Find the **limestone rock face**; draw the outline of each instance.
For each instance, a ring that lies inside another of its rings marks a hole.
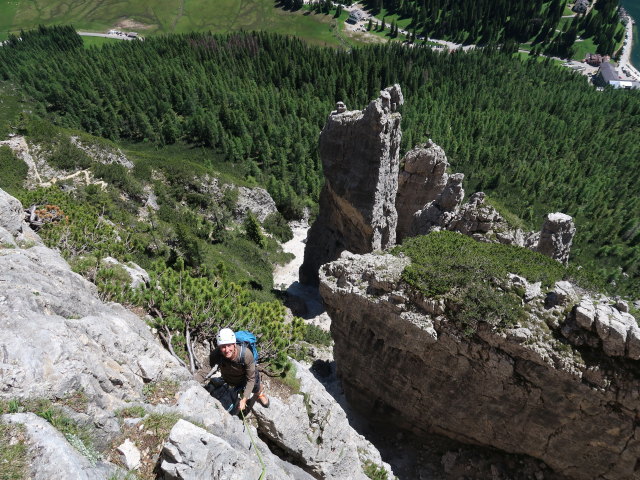
[[[299,363],[295,362],[296,376],[300,382],[300,393],[291,396],[286,403],[276,398],[272,398],[269,409],[256,409],[255,412],[261,433],[280,448],[286,451],[288,456],[295,459],[295,463],[318,478],[340,480],[345,478],[366,480],[362,465],[367,460],[386,470],[390,478],[394,478],[389,465],[383,463],[377,450],[365,439],[356,433],[349,424],[345,412],[312,374]]]
[[[440,196],[447,185],[449,176],[446,170],[449,165],[443,149],[430,140],[426,144],[417,146],[408,152],[401,161],[403,167],[399,174],[396,202],[396,209],[398,213],[397,239],[399,243],[405,238],[412,235],[413,229],[414,213],[424,209],[425,205],[435,200]]]
[[[235,448],[223,439],[212,434],[207,431],[184,420],[179,420],[172,429],[162,452],[162,461],[160,467],[165,479],[196,480],[239,480],[247,478],[260,478],[263,470],[258,457],[253,449],[242,450]],[[311,480],[313,477],[292,466],[288,472],[279,465],[270,464],[265,467],[266,474],[264,478],[269,479]],[[254,438],[258,435],[253,431]]]
[[[395,85],[382,91],[379,98],[370,103],[363,111],[332,111],[320,136],[319,149],[324,171],[325,183],[320,198],[320,211],[317,219],[309,231],[303,264],[300,270],[300,281],[304,283],[317,284],[317,273],[320,265],[335,259],[345,250],[357,253],[365,253],[395,245],[397,220],[395,205],[398,181],[399,150],[401,137],[400,115],[396,110],[404,101],[399,85]]]
[[[559,212],[548,214],[541,230],[536,250],[557,260],[566,265],[568,262],[571,244],[576,231],[572,217]]]
[[[242,220],[247,216],[247,212],[251,211],[259,222],[263,222],[271,214],[277,212],[276,203],[265,189],[258,187],[252,188],[238,187],[238,201],[234,213],[237,220]]]
[[[148,413],[171,414],[198,422],[206,431],[185,421],[180,422],[165,447],[162,465],[166,478],[258,478],[262,470],[254,450],[259,449],[268,473],[266,478],[312,480],[312,476],[273,454],[253,429],[253,444],[241,419],[231,415],[166,351],[139,317],[118,304],[101,302],[96,287],[74,272],[57,252],[38,244],[23,246],[20,240],[28,231],[39,240],[22,219],[22,208],[17,201],[0,191],[0,233],[13,241],[10,245],[0,244],[0,400],[63,399],[66,395],[83,391],[87,404],[82,412],[65,412],[92,430],[98,449],[110,448],[123,432],[115,411],[126,406],[142,406]],[[116,467],[105,462],[92,465],[74,449],[67,439],[42,419],[30,414],[3,415],[2,420],[25,425],[30,456],[29,477],[38,479],[69,478],[105,479],[120,476]],[[165,381],[175,382],[177,391],[166,399],[171,405],[151,405],[144,394],[145,383]],[[348,430],[336,412],[336,426],[332,414],[324,419],[323,427],[327,432]],[[327,434],[323,439],[333,441],[348,453],[336,457],[336,462],[354,453],[345,447],[345,440]],[[135,451],[123,446],[128,455],[127,464],[132,468],[138,463]],[[304,464],[314,464],[315,449],[305,449]],[[271,426],[276,431],[287,431],[292,425],[278,421]],[[329,454],[323,453],[316,462],[325,462]],[[368,456],[374,460],[377,453],[374,448]],[[146,449],[141,449],[141,455],[150,455]],[[322,447],[331,452],[331,443]]]
[[[520,277],[509,280],[518,287],[531,312],[522,324],[500,330],[481,322],[475,334],[470,336],[450,318],[448,302],[437,299],[423,298],[401,282],[401,273],[408,260],[384,255],[363,255],[346,255],[322,267],[320,273],[320,291],[332,320],[331,327],[338,374],[350,403],[368,416],[420,434],[428,432],[445,435],[463,442],[491,446],[508,452],[525,454],[542,460],[558,473],[574,479],[627,480],[637,479],[637,460],[640,456],[640,425],[637,420],[640,411],[639,340],[637,324],[628,313],[621,312],[605,299],[596,300],[562,281],[552,289],[553,300]],[[577,347],[559,340],[563,336]]]
[[[37,246],[27,249],[0,249],[0,281],[3,286],[0,304],[0,347],[5,353],[1,364],[0,393],[15,397],[41,397],[62,396],[68,391],[81,388],[89,395],[112,397],[111,401],[140,397],[143,385],[142,373],[136,363],[148,360],[166,375],[185,379],[186,374],[177,363],[156,341],[140,319],[117,304],[105,305],[97,297],[95,286],[73,272],[56,251]]]

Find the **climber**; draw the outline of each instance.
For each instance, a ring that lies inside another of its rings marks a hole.
[[[234,389],[236,394],[243,391],[242,397],[231,413],[244,412],[248,402],[250,407],[257,401],[266,409],[269,405],[269,399],[264,393],[260,379],[260,375],[251,349],[248,345],[236,343],[236,335],[230,328],[222,328],[216,336],[217,347],[211,356],[211,366],[219,365],[220,370],[223,380]]]

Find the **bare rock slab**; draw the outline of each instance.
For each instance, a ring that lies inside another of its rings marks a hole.
[[[160,467],[165,479],[178,480],[242,480],[252,478],[304,480],[310,480],[313,478],[293,466],[289,471],[276,465],[262,466],[254,448],[240,449],[235,448],[226,441],[191,423],[180,419],[173,427],[161,453],[162,459]],[[264,471],[265,475],[261,477]]]
[[[300,382],[300,393],[293,395],[285,402],[273,397],[268,409],[256,408],[255,412],[261,433],[293,459],[294,463],[317,478],[329,480],[364,480],[368,478],[363,472],[363,463],[368,461],[387,472],[390,478],[394,478],[390,466],[383,462],[377,449],[350,426],[346,415],[343,409],[306,367],[294,361],[296,369],[296,377]]]

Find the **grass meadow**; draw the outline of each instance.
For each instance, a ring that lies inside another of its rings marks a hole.
[[[219,33],[243,30],[260,30],[298,36],[314,44],[337,46],[340,42],[332,25],[332,15],[313,14],[307,11],[289,12],[279,8],[274,0],[180,0],[173,2],[158,0],[138,0],[134,2],[124,2],[120,0],[0,0],[0,41],[10,33],[17,33],[21,29],[31,29],[40,25],[71,24],[78,30],[101,32],[114,28],[130,31],[136,31],[143,35],[208,31]]]
[[[97,47],[101,47],[106,44],[112,44],[116,42],[125,41],[118,38],[96,37],[84,36],[82,37],[83,43],[84,48]]]

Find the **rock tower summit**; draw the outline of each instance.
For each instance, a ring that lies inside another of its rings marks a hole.
[[[320,214],[309,231],[303,264],[300,269],[300,282],[310,284],[318,284],[318,268],[323,264],[336,259],[345,249],[358,254],[394,246],[396,238],[397,215],[395,205],[398,181],[399,153],[401,134],[401,116],[397,109],[404,101],[400,86],[396,84],[381,91],[379,97],[371,102],[364,110],[349,111],[343,102],[338,102],[336,109],[329,116],[320,136],[319,149],[326,180],[320,196]]]

